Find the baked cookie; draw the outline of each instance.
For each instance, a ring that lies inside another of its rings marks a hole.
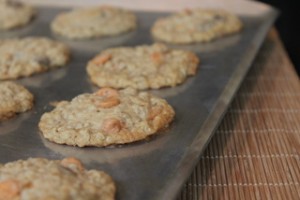
[[[192,52],[181,50],[173,50],[162,44],[154,44],[149,46],[145,45],[134,47],[125,47],[108,49],[102,52],[90,61],[87,66],[87,71],[93,83],[99,86],[104,87],[123,88],[130,87],[140,89],[155,88],[155,89],[168,86],[175,86],[183,82],[187,77],[196,73],[199,61],[198,57]]]
[[[2,165],[0,165],[0,200],[35,200],[39,199],[50,200],[68,200],[72,199],[81,200],[113,200],[115,195],[116,188],[114,183],[110,176],[101,171],[93,170],[86,170],[79,160],[72,158],[66,158],[62,160],[49,160],[41,158],[30,158],[27,160],[20,160]]]
[[[104,36],[111,36],[116,35],[132,30],[136,28],[136,16],[130,11],[119,8],[108,6],[100,6],[98,7],[79,9],[64,13],[58,15],[51,24],[52,31],[60,35],[67,37],[71,39],[83,39],[96,38]]]
[[[0,82],[0,121],[4,120],[13,116],[18,113],[24,112],[32,108],[33,104],[33,96],[27,89],[20,85],[12,82]]]
[[[103,146],[128,143],[144,139],[156,133],[160,130],[167,127],[172,120],[175,114],[173,108],[164,100],[145,92],[138,93],[137,91],[131,88],[119,91],[108,88],[103,88],[96,92],[91,94],[83,94],[76,97],[70,102],[66,101],[60,102],[53,111],[43,114],[39,123],[39,127],[45,138],[56,143],[63,144],[72,145],[81,147],[86,146]]]
[[[22,26],[23,26],[29,23],[33,17],[35,13],[35,12],[34,8],[28,5],[12,0],[0,0],[0,30],[7,30]]]
[[[15,79],[21,77],[26,77],[38,73],[50,70],[50,69],[60,67],[66,64],[69,58],[70,53],[68,48],[64,44],[46,38],[38,37],[29,37],[21,39],[12,39],[0,40],[0,80]]]
[[[225,11],[220,10],[198,9],[189,10],[185,10],[181,12],[157,20],[151,29],[152,34],[156,39],[167,42],[172,43],[184,44],[198,42],[208,42],[217,38],[240,31],[242,27],[242,23],[239,18],[232,14]]]

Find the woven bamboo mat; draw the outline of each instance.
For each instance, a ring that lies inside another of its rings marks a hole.
[[[232,103],[228,111],[206,150],[201,157],[197,166],[181,192],[179,200],[210,199],[273,199],[300,199],[300,89],[299,78],[295,73],[275,31],[272,31],[267,38],[254,63]]]

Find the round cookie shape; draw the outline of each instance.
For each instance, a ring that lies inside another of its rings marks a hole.
[[[202,9],[198,8],[198,9],[187,10],[162,18],[158,19],[151,28],[151,32],[154,37],[155,38],[161,41],[178,44],[185,44],[199,42],[208,42],[226,35],[238,32],[242,29],[242,23],[238,17],[232,14],[222,10],[218,10]]]
[[[21,39],[10,39],[0,40],[0,80],[15,79],[21,77],[26,77],[35,74],[43,72],[56,68],[60,67],[65,65],[69,59],[70,52],[67,46],[62,43],[47,38],[39,37],[29,37]]]
[[[99,7],[76,9],[72,11],[60,14],[52,21],[51,26],[52,31],[57,34],[71,39],[84,39],[97,38],[105,36],[111,36],[118,35],[122,33],[127,32],[136,28],[136,16],[130,11],[123,9],[115,7],[109,6],[99,6]]]
[[[11,82],[8,81],[4,82],[0,82],[0,122],[6,119],[13,117],[15,114],[24,112],[32,108],[33,104],[34,97],[33,96],[26,88],[18,84]]]
[[[113,200],[115,195],[116,187],[111,177],[104,172],[96,170],[86,170],[79,160],[72,158],[66,158],[62,160],[49,160],[41,158],[30,158],[26,160],[20,160],[0,165],[0,199],[11,200],[16,200],[14,199],[23,200],[49,199],[66,200],[72,199],[81,200]]]
[[[32,7],[23,3],[14,1],[15,0],[0,0],[0,30],[7,30],[22,26],[23,26],[29,23],[35,14],[35,9]]]
[[[60,144],[64,144],[82,147],[87,146],[99,146],[99,147],[117,144],[124,144],[144,139],[169,126],[174,117],[175,113],[173,109],[165,100],[153,96],[146,92],[138,92],[131,88],[118,91],[110,88],[102,88],[94,93],[88,93],[82,94],[74,98],[70,102],[66,101],[60,102],[53,111],[43,114],[39,123],[39,127],[44,137],[53,142]]]
[[[121,47],[108,49],[102,52],[90,61],[87,66],[87,71],[90,78],[93,83],[101,87],[124,88],[130,87],[141,90],[150,88],[154,89],[171,86],[175,86],[184,82],[188,76],[195,75],[198,67],[199,61],[198,57],[193,53],[188,51],[182,50],[169,49],[166,45],[157,43],[152,45],[144,45],[133,47]]]

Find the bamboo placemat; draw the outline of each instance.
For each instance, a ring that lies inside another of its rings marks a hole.
[[[300,89],[299,78],[296,74],[281,44],[275,31],[272,31],[267,38],[254,63],[232,103],[228,111],[206,150],[200,158],[199,162],[191,176],[185,185],[178,199],[182,200],[207,199],[282,199],[300,199]]]

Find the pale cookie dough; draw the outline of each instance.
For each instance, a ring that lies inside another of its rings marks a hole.
[[[69,55],[70,53],[68,47],[62,43],[45,38],[41,37],[28,37],[21,39],[10,39],[0,40],[0,80],[13,79],[30,76],[30,75],[42,72],[47,71],[54,68],[60,67],[65,65],[69,59]]]
[[[145,45],[134,47],[124,47],[108,49],[102,52],[90,61],[87,66],[87,70],[92,82],[99,86],[104,87],[123,88],[130,87],[138,89],[158,88],[170,86],[175,86],[185,81],[188,76],[195,75],[198,67],[199,61],[198,57],[193,53],[188,51],[182,50],[169,49],[166,45],[156,43],[152,45]]]
[[[33,104],[33,100],[34,98],[33,96],[27,89],[20,85],[12,82],[0,82],[0,121],[2,121],[9,118],[14,116],[15,114],[24,112],[32,108]]]
[[[115,7],[107,6],[98,6],[98,7],[78,9],[68,12],[60,14],[55,18],[51,24],[51,28],[53,32],[71,39],[82,39],[97,38],[105,36],[111,36],[116,35],[135,29],[137,25],[136,22],[136,16],[130,11],[123,9]]]
[[[225,11],[220,10],[198,9],[189,10],[185,10],[181,12],[159,19],[155,22],[151,30],[153,36],[157,39],[166,42],[172,43],[185,44],[197,42],[208,42],[220,37],[240,31],[242,27],[242,23],[238,17],[232,14]]]
[[[43,114],[39,123],[39,127],[44,137],[51,141],[57,143],[77,146],[81,147],[86,146],[104,146],[116,144],[124,144],[144,139],[167,127],[173,119],[175,114],[173,109],[165,100],[153,96],[146,92],[139,93],[135,90],[130,88],[120,91],[108,88],[102,88],[97,92],[90,94],[82,94],[74,98],[71,102],[65,101],[60,102],[53,111]]]
[[[66,158],[62,160],[49,160],[41,158],[30,158],[27,160],[20,160],[2,165],[0,165],[0,200],[73,200],[111,200],[115,199],[115,195],[116,187],[111,177],[102,171],[92,170],[86,170],[79,160],[72,158]]]
[[[0,30],[7,30],[22,26],[23,26],[29,23],[33,17],[35,13],[35,12],[34,8],[28,5],[12,0],[0,0]]]

